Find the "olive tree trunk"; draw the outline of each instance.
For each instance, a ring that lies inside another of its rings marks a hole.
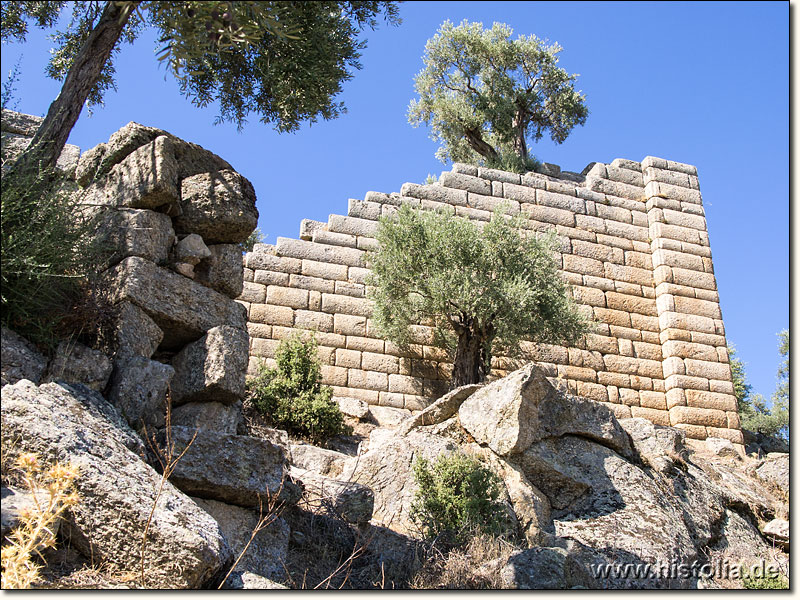
[[[453,364],[453,371],[451,379],[451,388],[454,389],[464,385],[482,383],[488,374],[487,366],[488,360],[486,353],[486,341],[483,335],[475,332],[470,328],[458,331],[458,341]]]
[[[134,6],[133,2],[125,4],[108,1],[98,22],[79,51],[66,77],[58,97],[53,101],[43,122],[36,132],[28,147],[20,156],[13,166],[9,174],[22,172],[30,169],[45,170],[54,167],[92,89],[98,80],[110,55],[129,19]]]

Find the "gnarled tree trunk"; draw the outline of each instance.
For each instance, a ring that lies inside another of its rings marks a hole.
[[[484,336],[470,328],[464,328],[458,332],[458,342],[453,364],[453,371],[451,379],[451,388],[454,389],[463,385],[474,384],[483,382],[488,374],[487,368],[486,343]]]
[[[107,61],[129,19],[135,3],[124,4],[108,1],[98,22],[79,51],[66,77],[58,97],[53,101],[43,122],[36,132],[29,146],[20,156],[13,166],[9,175],[30,169],[45,170],[54,166],[71,132],[92,89],[98,80]]]

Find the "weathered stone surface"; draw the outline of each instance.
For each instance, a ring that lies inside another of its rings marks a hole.
[[[5,168],[23,152],[26,150],[32,138],[5,132],[0,137],[0,149],[4,158]],[[80,153],[80,149],[76,146],[66,143],[56,162],[56,168],[62,172],[69,178],[74,177],[75,172]]]
[[[192,233],[184,237],[176,244],[173,255],[174,259],[178,262],[186,263],[195,266],[202,260],[211,256],[211,252],[204,242],[202,237],[198,234]]]
[[[774,453],[768,456],[762,465],[756,469],[756,474],[761,480],[776,486],[784,491],[788,497],[789,489],[789,479],[790,467],[789,454]]]
[[[774,519],[762,527],[762,531],[769,541],[773,541],[781,547],[788,550],[790,539],[790,532],[789,521],[782,519]]]
[[[600,403],[573,397],[555,389],[548,381],[539,368],[531,364],[502,379],[487,385],[474,393],[461,404],[458,413],[462,426],[470,432],[480,444],[486,444],[501,456],[521,453],[533,443],[546,437],[569,433],[588,437],[628,455],[631,453],[630,440],[609,409]]]
[[[557,547],[537,547],[516,552],[509,557],[505,564],[492,564],[491,568],[499,569],[503,589],[529,590],[587,588],[592,579],[589,571],[586,566],[579,561],[565,549]]]
[[[627,418],[618,420],[620,424],[630,436],[635,450],[644,463],[663,473],[668,473],[674,468],[676,461],[682,460],[686,452],[685,445],[685,433],[679,429],[658,426],[643,418]]]
[[[214,326],[228,325],[242,330],[246,329],[246,311],[243,306],[223,295],[177,274],[158,267],[153,263],[137,257],[129,257],[110,269],[100,287],[108,290],[112,303],[129,300],[148,314],[164,333],[162,344],[163,349],[177,349],[188,343],[196,340]]]
[[[442,437],[416,429],[405,436],[389,438],[384,444],[370,450],[361,456],[352,458],[345,464],[341,479],[361,483],[374,491],[374,504],[373,521],[398,533],[408,533],[416,530],[409,517],[409,511],[417,486],[411,470],[414,462],[419,456],[433,462],[441,455],[453,453],[457,449],[453,442]]]
[[[187,345],[171,360],[176,373],[172,383],[172,401],[177,405],[188,402],[213,401],[229,404],[243,398],[245,391],[245,379],[247,370],[249,337],[246,331],[226,325],[212,328],[200,339]]]
[[[39,452],[45,462],[58,461],[77,465],[80,473],[75,482],[81,501],[69,511],[63,526],[69,535],[71,544],[87,557],[123,570],[138,571],[141,564],[141,537],[157,498],[161,476],[139,458],[144,455],[144,445],[115,410],[102,396],[82,386],[47,384],[38,387],[26,380],[2,389],[2,433],[20,439],[19,451]],[[149,586],[164,588],[192,588],[200,586],[214,575],[230,558],[230,552],[216,522],[170,483],[165,482],[150,522],[145,558]]]
[[[171,220],[167,215],[149,210],[133,209],[111,209],[100,207],[98,235],[108,247],[111,253],[108,260],[109,264],[115,264],[127,257],[134,256],[140,257],[156,263],[163,263],[167,258],[175,238]]]
[[[360,419],[364,419],[369,413],[369,406],[366,402],[353,398],[343,397],[341,398],[334,398],[343,414]]]
[[[36,383],[40,381],[47,367],[47,359],[27,340],[6,327],[2,327],[0,331],[0,386],[15,383],[23,378]]]
[[[269,579],[248,571],[236,570],[230,574],[221,589],[230,590],[289,590],[287,586],[276,582]]]
[[[115,165],[96,183],[86,188],[87,193],[85,199],[87,203],[105,204],[110,206],[145,209],[158,209],[175,215],[180,197],[178,183],[178,166],[175,158],[172,137],[160,136],[147,144],[136,149]],[[104,163],[111,155],[107,152]]]
[[[193,498],[200,508],[210,514],[219,525],[235,559],[241,557],[235,569],[250,572],[258,576],[269,578],[277,578],[285,575],[284,565],[287,557],[290,530],[286,522],[276,515],[250,542],[251,535],[259,524],[260,518],[267,517],[269,510],[267,506],[263,506],[263,513],[213,500],[198,498]]]
[[[144,425],[150,433],[164,426],[166,410],[166,395],[175,372],[171,366],[140,356],[134,356],[121,360],[115,361],[114,369],[108,394],[108,400],[115,405],[131,427],[138,430]]]
[[[17,526],[21,525],[21,516],[26,513],[38,514],[39,510],[48,506],[49,496],[45,490],[41,490],[36,497],[30,491],[10,486],[1,486],[0,491],[1,503],[1,526],[0,537],[5,545],[6,539]],[[43,534],[42,543],[37,546],[37,551],[42,550],[46,541],[56,537],[62,520],[56,519],[50,527],[51,535]]]
[[[760,433],[743,429],[742,431],[745,445],[746,444],[748,453],[755,453],[762,455],[772,453],[789,453],[789,444],[784,440],[774,436],[767,436]]]
[[[224,404],[217,402],[191,402],[172,408],[171,424],[198,430],[208,430],[231,435],[235,435],[242,417],[242,409],[241,402],[230,404]]]
[[[731,442],[726,439],[715,437],[708,437],[705,441],[707,449],[714,454],[721,457],[740,458],[738,453]]]
[[[291,444],[291,458],[292,464],[304,470],[310,471],[333,478],[337,477],[342,471],[345,461],[349,459],[349,456],[339,452],[307,444]]]
[[[125,301],[117,305],[118,310],[117,315],[109,335],[110,342],[109,353],[118,361],[135,356],[151,357],[163,339],[163,332],[148,315],[133,303]]]
[[[64,341],[59,344],[42,382],[63,381],[69,383],[80,383],[96,391],[100,391],[104,389],[112,372],[112,363],[105,354],[74,341]]]
[[[195,268],[195,280],[200,283],[217,291],[231,298],[237,298],[242,294],[244,283],[241,246],[234,244],[215,244],[209,246],[210,256],[201,261]]]
[[[214,173],[201,173],[183,180],[181,186],[181,203],[182,214],[175,219],[175,228],[178,233],[199,233],[208,244],[225,243],[240,243],[247,239],[257,225],[258,215],[255,204],[256,198],[252,183],[234,171],[224,170]]]
[[[2,111],[2,118],[0,118],[0,131],[11,133],[28,137],[33,137],[44,119],[43,117],[34,116],[3,108]]]
[[[105,155],[107,147],[106,143],[100,143],[82,154],[79,159],[76,168],[75,176],[77,182],[80,186],[85,187],[94,181],[100,165]]]
[[[134,122],[131,122],[112,134],[107,142],[100,165],[96,172],[96,177],[102,177],[111,170],[114,166],[122,161],[133,152],[139,148],[153,142],[157,137],[168,135],[165,131],[156,128],[144,126]]]
[[[351,523],[368,523],[372,517],[374,505],[374,494],[370,488],[357,482],[337,480],[314,472],[296,467],[291,467],[290,473],[293,479],[300,482],[304,489],[305,498],[312,502],[323,502],[342,518]]]
[[[443,422],[457,413],[459,408],[463,402],[479,389],[481,385],[466,385],[452,390],[418,413],[402,422],[398,430],[398,434],[405,435],[415,427],[422,426],[432,425]]]
[[[373,420],[382,427],[395,427],[401,424],[403,420],[410,416],[410,411],[396,408],[370,405],[369,408],[369,412]]]
[[[225,434],[208,430],[197,431],[192,428],[173,426],[170,430],[176,456],[187,450],[177,465],[170,480],[178,488],[190,495],[216,500],[248,508],[259,507],[259,496],[265,503],[269,496],[276,496],[288,503],[295,503],[299,497],[299,489],[286,476],[286,455],[282,448],[268,441],[254,437]]]

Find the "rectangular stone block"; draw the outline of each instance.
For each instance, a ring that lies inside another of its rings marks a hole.
[[[579,396],[591,399],[596,401],[607,402],[608,400],[608,390],[604,385],[583,381],[577,381],[577,391]]]
[[[250,311],[249,319],[256,323],[261,323],[271,325],[279,325],[289,327],[293,326],[294,315],[294,311],[289,307],[264,304],[253,304]]]
[[[374,221],[377,221],[381,215],[381,203],[377,203],[365,200],[365,201],[350,198],[348,201],[348,216],[358,218]]]
[[[364,266],[364,252],[356,249],[321,244],[300,240],[279,237],[276,246],[277,255],[293,258],[314,260],[320,262],[362,267]]]
[[[638,406],[633,406],[630,408],[632,417],[640,417],[648,420],[657,425],[666,426],[670,426],[670,413],[665,410],[655,409],[650,407]]]
[[[335,352],[335,366],[357,369],[361,369],[361,352],[356,350],[351,350],[339,348]]]
[[[500,208],[506,214],[519,214],[520,210],[520,203],[514,200],[503,198],[499,198],[472,193],[468,193],[468,206],[480,210],[492,212]]]
[[[575,214],[570,211],[544,206],[529,204],[526,203],[521,205],[521,212],[526,215],[531,219],[535,221],[568,227],[574,227],[576,223]]]
[[[704,217],[697,215],[689,214],[684,212],[680,212],[667,209],[663,209],[662,211],[665,224],[691,228],[702,231],[707,231],[706,221]]]
[[[322,365],[321,368],[322,383],[325,385],[347,387],[347,373],[348,369],[343,367],[327,365]]]
[[[640,407],[651,409],[656,409],[664,412],[667,422],[669,421],[669,416],[667,412],[667,405],[666,394],[663,392],[649,391],[640,391]]]
[[[626,294],[622,294],[610,291],[605,293],[608,308],[624,311],[630,313],[636,313],[651,316],[657,316],[656,306],[655,301]]]
[[[624,311],[595,307],[593,310],[595,318],[600,321],[612,325],[629,328],[631,325],[630,314]]]
[[[676,373],[665,377],[665,383],[667,390],[677,388],[684,389],[709,390],[709,385],[708,380],[705,378]]]
[[[718,302],[713,302],[679,296],[674,297],[675,309],[678,312],[703,316],[714,319],[721,319],[722,317],[720,308]]]
[[[679,285],[715,291],[717,288],[715,278],[713,274],[701,272],[684,268],[674,267],[672,270],[671,282]]]
[[[367,317],[371,316],[373,304],[371,300],[335,294],[328,294],[322,294],[322,310],[329,313],[355,315]]]
[[[443,172],[440,176],[439,183],[448,188],[453,188],[484,195],[491,195],[491,182],[480,178],[453,172]]]
[[[363,298],[365,295],[365,289],[364,285],[343,281],[335,281],[335,293],[341,295],[345,295],[357,298]]]
[[[605,355],[604,360],[608,371],[661,379],[663,378],[662,367],[662,362],[616,355]]]
[[[336,314],[334,317],[334,332],[340,334],[348,336],[366,336],[366,317],[340,314]]]
[[[509,183],[504,184],[503,189],[504,197],[521,203],[536,204],[536,189],[532,187],[521,185],[517,185],[509,182]]]
[[[561,378],[577,381],[593,382],[597,382],[597,372],[593,369],[582,367],[577,367],[569,365],[558,365],[558,376]]]
[[[580,240],[573,240],[571,243],[572,252],[576,255],[604,262],[604,261],[622,264],[624,261],[624,253],[621,249],[600,244],[592,243]]]
[[[624,183],[612,181],[595,177],[586,176],[585,185],[588,189],[602,193],[632,200],[638,200],[644,197],[644,191],[643,187],[631,185]]]
[[[654,284],[652,271],[648,269],[644,269],[628,266],[624,266],[606,262],[604,264],[604,276],[610,279],[646,286],[653,286]]]
[[[271,285],[288,286],[289,282],[289,274],[280,272],[260,270],[256,270],[254,273],[254,282],[266,286]]]
[[[273,286],[267,286],[267,303],[274,305],[303,309],[308,308],[308,291],[303,289],[299,289],[287,287]]]
[[[259,304],[264,303],[266,296],[266,288],[264,285],[256,283],[244,282],[242,292],[238,299],[247,302]]]
[[[592,306],[606,307],[605,295],[602,290],[580,286],[575,286],[572,288],[573,296],[577,302]]]
[[[389,391],[388,375],[385,373],[366,371],[352,368],[348,370],[348,387],[352,387],[377,391]]]
[[[250,336],[251,340],[254,338],[260,338],[267,339],[271,338],[272,326],[270,325],[265,325],[260,323],[248,322],[247,325],[247,331]]]
[[[303,276],[314,277],[329,280],[347,280],[348,276],[348,268],[346,265],[326,263],[310,260],[302,260],[300,273],[301,272]]]
[[[346,279],[351,282],[361,284],[366,284],[367,277],[369,276],[371,272],[369,269],[357,267],[349,267],[347,270],[347,275]]]
[[[649,343],[642,341],[633,341],[634,355],[638,358],[643,358],[649,360],[659,361],[663,359],[662,352],[662,348],[660,344]]]
[[[377,353],[365,352],[362,355],[361,368],[367,371],[376,371],[384,373],[399,373],[399,359],[396,357]]]
[[[356,388],[333,386],[331,386],[333,390],[333,398],[351,398],[365,402],[371,405],[377,405],[379,401],[379,391]]]
[[[274,358],[277,349],[279,344],[279,340],[272,339],[252,338],[251,341],[251,347],[250,351],[253,356],[264,358]]]
[[[697,315],[693,315],[671,312],[666,312],[659,315],[659,322],[662,330],[673,328],[714,334],[716,330],[713,319]]]
[[[349,349],[377,353],[384,353],[384,341],[381,339],[375,339],[363,337],[351,336],[347,336],[346,341],[346,347]]]
[[[576,214],[586,214],[586,200],[576,197],[574,188],[569,188],[568,193],[554,193],[550,191],[542,190],[536,190],[536,203],[541,206],[550,207],[569,211]]]
[[[491,220],[492,216],[492,212],[480,210],[465,206],[456,206],[456,215],[471,219],[477,221],[482,221],[487,222]]]
[[[685,359],[687,375],[725,381],[731,379],[731,369],[729,364],[691,359]]]
[[[662,346],[662,350],[665,358],[669,356],[676,356],[682,358],[688,358],[706,361],[716,361],[718,357],[716,347],[676,340],[668,340]]]
[[[290,275],[289,280],[289,287],[299,290],[314,290],[320,292],[333,293],[335,288],[333,281],[328,280],[317,277],[313,277],[302,275]]]
[[[360,236],[375,237],[378,227],[377,221],[362,219],[354,217],[348,217],[337,215],[330,215],[328,223],[328,229],[333,232],[351,235]]]
[[[332,315],[318,312],[303,310],[297,310],[295,316],[294,327],[322,332],[332,332],[334,319]]]
[[[378,405],[382,407],[388,407],[392,408],[403,409],[405,404],[405,395],[400,393],[390,392],[383,392],[379,392],[379,400]]]
[[[595,208],[596,216],[608,220],[616,221],[621,223],[632,224],[633,220],[631,211],[624,208],[617,207],[596,203]]]
[[[571,255],[563,255],[564,270],[585,275],[590,275],[598,277],[603,277],[604,273],[604,266],[601,261],[581,256]]]
[[[688,406],[693,407],[714,409],[726,411],[733,411],[737,410],[737,402],[735,396],[731,394],[716,393],[716,392],[688,389],[685,391]]]
[[[245,266],[256,271],[260,270],[287,273],[300,273],[301,269],[301,261],[295,258],[276,256],[272,254],[250,252],[246,254],[245,262]]]
[[[727,425],[727,417],[724,411],[712,409],[700,408],[684,406],[675,406],[669,410],[670,420],[672,426],[679,424],[684,424],[725,428]]]
[[[399,393],[417,395],[424,395],[423,380],[419,378],[396,374],[391,374],[388,376],[389,382],[389,391]]]
[[[426,200],[449,204],[455,206],[467,206],[467,190],[447,188],[442,185],[423,185],[412,183],[404,183],[401,189],[401,195]]]
[[[647,227],[624,223],[608,219],[604,219],[605,231],[608,235],[634,241],[639,241],[644,242],[649,241],[649,228]]]
[[[354,248],[357,247],[357,237],[353,235],[333,232],[323,229],[314,230],[311,240],[315,243],[341,246]]]

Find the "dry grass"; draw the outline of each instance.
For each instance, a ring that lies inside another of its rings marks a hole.
[[[64,510],[78,503],[78,496],[74,489],[74,481],[78,475],[78,469],[71,465],[54,464],[47,468],[42,467],[36,454],[30,453],[19,454],[15,466],[21,471],[25,486],[31,493],[34,505],[31,509],[22,510],[19,515],[20,523],[9,536],[7,544],[2,547],[0,561],[2,565],[2,588],[7,589],[28,589],[40,578],[40,572],[45,561],[41,552],[55,546],[55,528]]]
[[[493,565],[504,564],[518,548],[504,539],[484,534],[475,535],[464,547],[454,549],[442,554],[433,547],[429,549],[429,557],[413,578],[410,585],[411,589],[502,589],[502,583],[499,572]]]

